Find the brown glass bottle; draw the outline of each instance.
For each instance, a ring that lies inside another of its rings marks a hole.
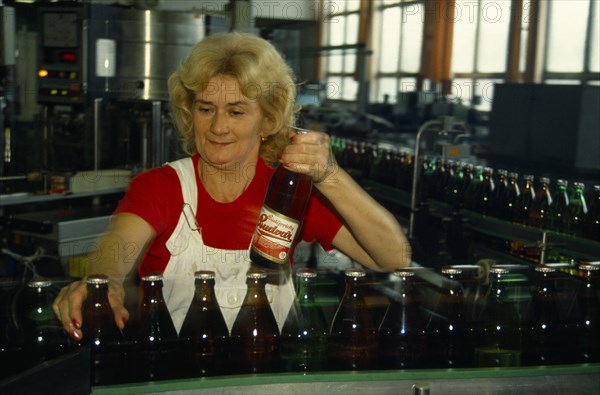
[[[281,339],[281,350],[282,370],[287,372],[294,371],[306,372],[313,371],[324,371],[328,369],[328,349],[329,329],[322,309],[316,300],[315,289],[318,270],[310,268],[301,268],[296,273],[296,298],[294,306],[291,308],[282,330]]]
[[[370,311],[363,296],[362,282],[367,273],[361,268],[350,268],[345,270],[345,291],[334,316],[330,333],[330,366],[335,369],[346,370],[364,370],[376,368],[377,348],[377,329]]]
[[[541,265],[534,268],[538,278],[532,292],[531,299],[527,313],[527,317],[523,326],[523,348],[522,359],[523,365],[542,365],[566,363],[565,358],[565,327],[561,324],[559,307],[558,292],[555,285],[557,278],[555,269]]]
[[[133,375],[133,380],[144,381],[171,379],[183,376],[177,364],[181,356],[181,347],[177,333],[162,294],[163,282],[163,276],[159,273],[147,274],[141,278],[140,298],[136,317],[131,324],[131,333],[135,344],[131,352],[131,356]]]
[[[600,362],[600,302],[599,298],[600,286],[600,266],[586,263],[579,265],[579,272],[583,280],[577,292],[577,302],[579,313],[576,325],[576,332],[573,338],[576,344],[576,362],[581,363],[595,363]]]
[[[91,368],[92,384],[97,385],[114,384],[126,380],[126,362],[127,354],[123,347],[124,335],[116,325],[113,312],[108,299],[108,292],[109,280],[107,276],[100,274],[92,274],[87,277],[86,281],[88,295],[82,306],[82,327],[83,337],[79,344],[90,347],[92,361]]]
[[[214,289],[215,285],[215,273],[211,271],[196,271],[195,276],[195,293],[181,328],[179,335],[187,344],[187,358],[191,369],[189,373],[190,377],[219,375],[228,373],[229,343],[229,331],[217,301]]]
[[[510,172],[508,175],[508,185],[505,193],[501,201],[501,219],[508,221],[513,221],[515,213],[515,209],[517,201],[521,195],[521,191],[518,182],[518,173],[514,172]]]
[[[432,367],[455,368],[471,366],[472,362],[472,348],[469,340],[470,336],[466,314],[465,296],[462,285],[458,278],[462,274],[462,270],[454,267],[444,266],[441,271],[445,278],[440,291],[440,297],[437,312],[443,318],[435,331],[429,330],[430,359]]]
[[[484,167],[481,174],[481,181],[478,186],[474,191],[474,197],[475,201],[472,207],[473,209],[483,215],[493,215],[495,184],[493,177],[493,169],[490,167]]]
[[[257,226],[251,242],[250,258],[254,264],[267,269],[278,270],[289,263],[290,256],[297,241],[304,214],[312,189],[311,178],[307,175],[292,172],[279,165],[272,176],[258,220]]]
[[[267,273],[250,270],[247,275],[247,292],[245,298],[231,330],[231,350],[230,359],[234,373],[262,373],[279,371],[280,365],[280,335],[279,328],[268,300],[265,289],[267,278]]]
[[[493,204],[493,215],[498,218],[503,218],[503,209],[504,211],[503,203],[508,186],[508,174],[507,170],[503,169],[498,169],[496,172],[495,188],[494,193],[492,198]]]
[[[529,174],[523,176],[523,187],[520,195],[516,201],[514,215],[512,220],[516,223],[524,225],[528,223],[529,214],[536,197],[534,185],[534,176]]]
[[[547,228],[548,216],[549,210],[552,204],[552,198],[549,187],[550,181],[548,177],[540,177],[538,187],[535,194],[535,198],[528,215],[527,225],[540,228]]]
[[[51,281],[46,279],[32,279],[27,284],[27,288],[23,291],[19,305],[19,325],[23,335],[23,349],[28,367],[34,366],[42,362],[47,361],[69,352],[73,346],[61,323],[52,310],[52,303],[56,295],[53,289]]]
[[[414,271],[410,269],[398,269],[392,275],[393,280],[391,287],[390,302],[378,329],[378,355],[379,367],[385,369],[401,369],[422,368],[428,359],[426,353],[426,324],[421,311],[421,299],[414,283]]]

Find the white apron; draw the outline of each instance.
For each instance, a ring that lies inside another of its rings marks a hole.
[[[163,274],[163,295],[175,326],[179,332],[193,297],[195,288],[194,273],[199,270],[210,270],[215,272],[215,289],[216,297],[228,328],[230,332],[246,294],[246,274],[250,266],[249,249],[243,250],[226,250],[214,248],[205,245],[201,233],[203,229],[198,229],[195,213],[197,212],[197,186],[195,182],[195,171],[192,158],[185,158],[167,164],[175,169],[179,177],[182,190],[184,203],[178,223],[166,244],[171,256]],[[272,309],[281,331],[295,296],[292,280],[289,278],[284,285],[266,285],[266,292]]]

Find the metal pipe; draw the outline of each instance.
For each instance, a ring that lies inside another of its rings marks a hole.
[[[430,126],[437,125],[442,125],[442,122],[438,120],[431,120],[424,123],[419,129],[417,133],[416,138],[413,162],[413,171],[411,195],[411,206],[409,222],[409,239],[412,239],[414,235],[414,219],[417,207],[417,196],[420,166],[419,167],[420,153],[420,148],[421,138],[423,134]]]
[[[152,156],[151,163],[152,167],[156,167],[161,165],[165,158],[165,155],[163,155],[163,150],[164,140],[162,134],[162,105],[161,101],[152,101],[152,150],[153,154]]]
[[[94,125],[93,130],[94,134],[93,139],[94,153],[93,151],[94,161],[94,171],[97,171],[99,169],[100,161],[100,137],[101,129],[100,121],[102,106],[102,98],[95,98],[94,101]]]
[[[546,258],[548,246],[547,239],[547,232],[543,230],[542,235],[542,239],[540,247],[540,264],[543,265],[546,263]]]

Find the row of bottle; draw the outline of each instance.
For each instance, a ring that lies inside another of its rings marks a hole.
[[[538,265],[525,310],[513,289],[517,278],[508,266],[491,266],[487,281],[474,287],[473,277],[464,276],[458,267],[446,267],[441,271],[447,280],[439,292],[437,307],[431,312],[423,301],[426,284],[416,278],[417,269],[402,269],[394,272],[386,290],[389,301],[382,318],[374,314],[365,297],[366,271],[357,267],[345,271],[345,289],[330,326],[315,296],[315,269],[298,269],[296,302],[280,332],[265,294],[266,274],[252,271],[247,274],[248,293],[230,333],[227,328],[214,293],[214,272],[196,272],[195,295],[179,334],[175,330],[162,296],[162,276],[157,274],[143,277],[138,314],[123,334],[117,327],[107,297],[108,278],[101,276],[90,276],[87,280],[89,294],[84,306],[83,339],[79,344],[72,343],[49,307],[53,296],[48,281],[33,281],[29,283],[21,324],[25,341],[23,347],[28,366],[53,358],[78,346],[92,347],[92,384],[102,384],[230,374],[288,371],[304,371],[437,368],[536,365],[600,362],[600,307],[598,281],[599,265],[580,265],[583,282],[576,290],[576,318],[572,318],[573,302],[567,315],[561,309],[562,279],[553,268]]]
[[[424,157],[420,165],[422,185],[420,191],[422,198],[429,198],[448,203],[456,209],[464,208],[508,221],[530,226],[537,227],[600,241],[600,185],[594,185],[589,190],[586,197],[585,184],[574,181],[570,187],[568,180],[558,179],[551,189],[551,180],[547,177],[541,177],[536,181],[533,174],[524,174],[520,180],[517,172],[477,165],[458,161]],[[332,149],[342,167],[358,170],[361,177],[368,178],[410,192],[412,185],[414,156],[409,150],[385,149],[379,148],[374,144],[334,138],[332,142]]]

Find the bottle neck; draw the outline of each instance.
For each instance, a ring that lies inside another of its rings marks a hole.
[[[297,292],[297,298],[300,303],[305,302],[313,302],[315,299],[313,285],[313,280],[309,278],[299,278],[297,282],[298,291]]]
[[[163,304],[164,302],[162,291],[163,284],[162,281],[150,281],[148,282],[144,282],[142,288],[142,299],[145,305],[152,305]]]
[[[108,305],[108,284],[88,284],[87,288],[88,290],[88,299],[97,302]]]
[[[195,279],[195,298],[203,300],[207,300],[211,298],[214,293],[214,289],[215,281],[206,279]]]
[[[245,305],[260,305],[267,304],[268,306],[268,301],[265,290],[266,280],[264,279],[248,279],[247,284],[248,288],[246,297],[244,301]]]

